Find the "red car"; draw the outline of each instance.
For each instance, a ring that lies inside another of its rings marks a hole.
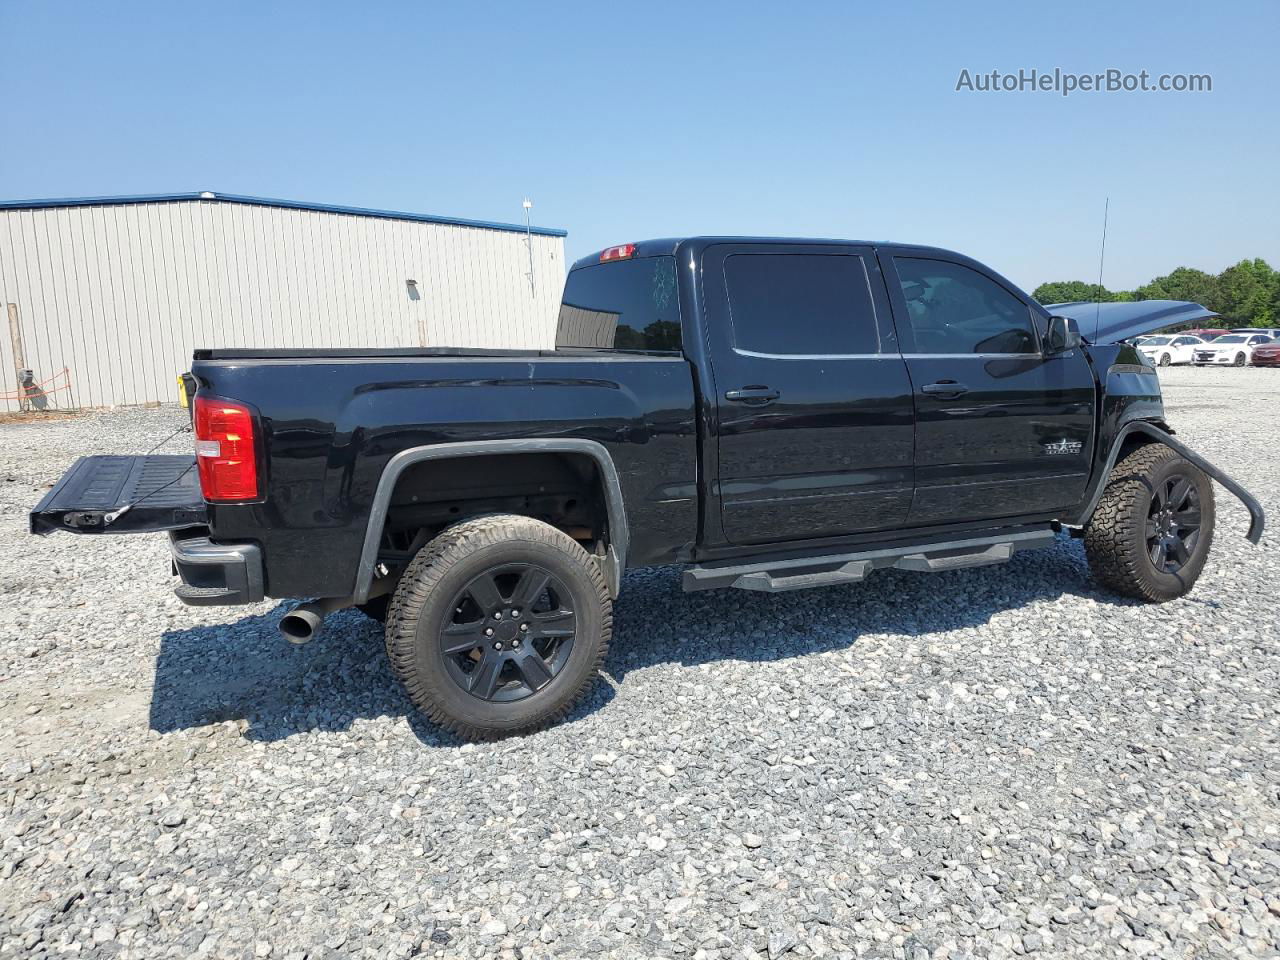
[[[1271,343],[1260,344],[1254,347],[1251,357],[1252,366],[1261,366],[1280,367],[1280,339]]]

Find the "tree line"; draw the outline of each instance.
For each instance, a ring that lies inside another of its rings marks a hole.
[[[1228,326],[1238,327],[1251,326],[1268,327],[1280,325],[1280,271],[1273,270],[1262,258],[1240,261],[1216,276],[1194,268],[1180,267],[1131,291],[1110,291],[1100,285],[1077,281],[1055,281],[1041,284],[1032,294],[1042,304],[1082,301],[1136,301],[1152,299],[1166,299],[1196,302],[1221,315]]]

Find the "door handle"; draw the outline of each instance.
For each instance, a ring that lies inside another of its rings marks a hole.
[[[776,389],[759,385],[753,385],[725,391],[725,399],[729,401],[759,404],[765,404],[780,398],[780,392]]]
[[[970,391],[966,385],[953,381],[945,380],[921,386],[921,392],[926,394],[937,395],[944,398],[951,397],[958,397]]]

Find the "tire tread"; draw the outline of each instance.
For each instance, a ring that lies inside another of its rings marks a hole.
[[[1120,594],[1149,602],[1163,602],[1174,598],[1147,577],[1146,558],[1144,519],[1136,516],[1134,504],[1152,490],[1149,478],[1165,461],[1182,460],[1176,451],[1157,441],[1137,447],[1115,465],[1093,515],[1085,528],[1084,545],[1091,572],[1102,585]],[[1205,511],[1207,525],[1203,533],[1206,552],[1212,537],[1212,489],[1210,483]],[[1190,589],[1198,575],[1198,569],[1184,589]]]
[[[612,601],[599,566],[579,543],[555,527],[524,515],[504,514],[472,518],[447,528],[423,547],[408,564],[393,595],[387,615],[385,639],[390,666],[416,708],[437,725],[467,740],[489,740],[515,733],[526,733],[553,725],[573,710],[585,697],[603,666],[612,632]],[[429,677],[422,676],[416,665],[416,635],[420,616],[437,583],[451,567],[481,548],[514,541],[532,541],[557,549],[586,572],[601,608],[602,624],[592,664],[576,690],[538,716],[504,730],[479,727],[451,716],[439,706]]]

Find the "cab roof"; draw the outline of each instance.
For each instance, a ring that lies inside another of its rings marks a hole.
[[[932,246],[911,244],[881,240],[875,241],[827,238],[776,237],[765,236],[704,235],[679,238],[662,238],[628,242],[636,248],[629,259],[675,255],[684,249],[700,249],[714,244],[729,243],[754,243],[808,245],[851,245],[878,248],[891,247],[896,250],[913,252],[922,255],[942,255],[968,260],[972,258],[951,250]],[[580,258],[571,265],[571,270],[600,263],[602,254],[615,247],[607,247]]]

